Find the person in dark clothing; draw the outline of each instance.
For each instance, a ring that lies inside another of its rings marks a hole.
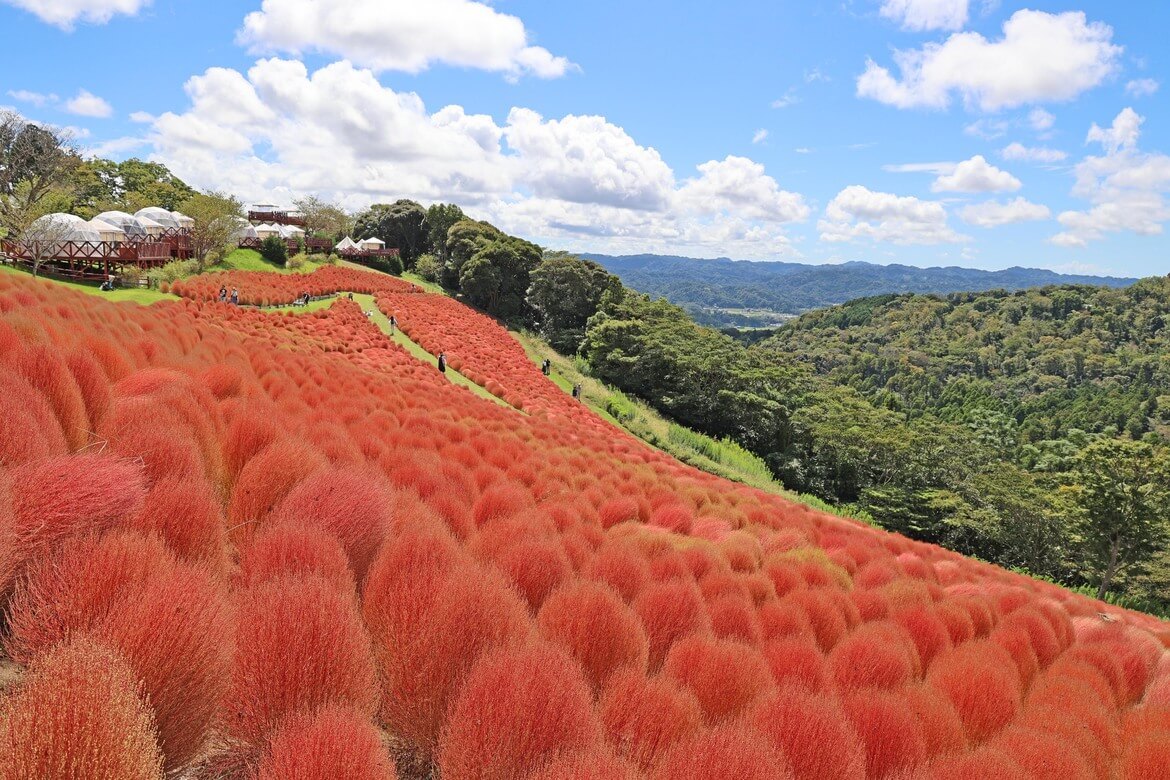
[[[239,296],[238,289],[233,288],[231,293],[230,300],[231,304],[235,305],[239,305]]]
[[[546,358],[542,362],[541,366],[542,374],[546,376],[551,376],[551,360]]]
[[[219,302],[226,302],[228,297],[228,292],[226,286],[221,286],[219,293]]]
[[[447,361],[444,353],[440,352],[438,359],[438,370],[442,373],[446,372]]]
[[[349,293],[348,294],[348,300],[352,301],[354,298],[354,296],[352,292],[351,292]]]
[[[579,400],[581,395],[582,386],[578,383],[573,386],[572,391],[572,397]]]
[[[396,316],[392,314],[389,318],[390,334],[393,335],[397,326]]]

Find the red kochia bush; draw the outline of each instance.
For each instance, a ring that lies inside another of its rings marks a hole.
[[[1011,658],[1005,650],[989,641],[983,640],[965,643],[935,659],[928,672],[927,681],[950,699],[963,722],[968,738],[973,742],[983,742],[1004,727],[1018,714],[1021,704],[1020,681]]]
[[[767,665],[757,650],[736,642],[691,635],[680,640],[672,647],[663,667],[663,673],[694,693],[702,708],[708,723],[717,723],[737,716],[755,699],[765,694],[772,685],[772,679]]]
[[[371,568],[364,592],[364,615],[376,643],[377,661],[383,682],[382,715],[395,733],[407,740],[424,760],[433,753],[446,711],[468,669],[482,653],[521,638],[531,629],[526,607],[496,571],[484,568],[464,558],[445,531],[409,530],[387,543]]]
[[[321,577],[343,593],[353,593],[355,589],[354,577],[344,550],[335,536],[319,528],[291,526],[283,526],[262,531],[244,550],[239,563],[239,581],[245,588],[290,575],[313,575]]]
[[[19,377],[5,370],[0,370],[0,466],[16,466],[65,453],[69,449],[60,424],[44,396]]]
[[[1006,754],[992,747],[984,746],[973,751],[938,758],[931,762],[916,778],[923,780],[1027,780],[1027,776],[1016,762]]]
[[[618,497],[608,500],[598,508],[598,513],[602,527],[608,529],[617,524],[628,521],[635,521],[639,519],[639,505],[634,499]]]
[[[812,638],[800,638],[778,639],[765,643],[762,652],[776,682],[782,687],[804,687],[811,691],[822,691],[828,687],[830,678],[829,668],[825,657],[819,650]]]
[[[361,713],[348,708],[331,705],[310,713],[299,713],[289,716],[274,733],[265,750],[256,773],[256,780],[341,780],[347,778],[366,780],[397,780],[395,766],[383,744],[378,729]]]
[[[533,611],[539,610],[546,597],[572,574],[572,565],[559,541],[552,538],[528,538],[516,542],[500,550],[493,556],[492,561],[508,578],[516,589],[525,599]]]
[[[100,539],[91,537],[69,541],[58,554],[31,567],[14,595],[10,615],[10,635],[5,646],[13,658],[23,663],[76,633],[86,632],[123,654],[144,686],[155,715],[168,770],[188,763],[202,747],[224,686],[230,658],[230,618],[221,589],[204,570],[176,562],[158,540],[120,531]]]
[[[289,438],[283,438],[275,441],[246,463],[236,481],[228,511],[228,521],[232,539],[238,542],[249,538],[260,526],[299,482],[326,464],[323,456],[305,442]]]
[[[717,729],[706,731],[679,743],[651,776],[652,780],[789,780],[795,778],[782,755],[767,741],[748,729],[725,726]]]
[[[633,545],[620,542],[608,542],[603,546],[586,566],[584,572],[585,576],[598,581],[606,583],[619,593],[626,602],[632,602],[640,591],[650,580],[650,565]]]
[[[648,642],[637,615],[606,585],[585,581],[569,582],[552,593],[541,608],[536,620],[542,635],[551,642],[564,648],[580,663],[594,691],[599,690],[612,673],[621,667],[630,667],[640,672],[645,672],[648,656]]]
[[[625,761],[612,755],[609,751],[600,748],[566,755],[553,760],[534,773],[526,776],[526,780],[639,780],[640,776],[634,767]]]
[[[274,513],[272,520],[273,525],[291,524],[318,527],[333,534],[340,540],[348,555],[355,577],[361,583],[390,526],[391,497],[386,486],[379,484],[371,473],[360,473],[338,469],[325,469],[310,475],[291,490]]]
[[[156,740],[152,714],[144,700],[134,672],[117,654],[84,638],[79,638],[36,659],[18,687],[0,705],[0,780],[65,779],[106,780],[158,780],[162,775],[162,760]]]
[[[20,467],[12,471],[14,523],[19,553],[24,560],[42,557],[63,540],[78,534],[101,532],[136,515],[141,509],[145,494],[142,467],[133,461],[97,454],[82,454],[54,458]]]
[[[633,605],[644,626],[649,640],[649,668],[654,671],[660,667],[674,642],[690,633],[710,634],[710,622],[697,587],[690,581],[672,581],[650,585],[640,593]]]
[[[1159,778],[1170,777],[1170,748],[1167,741],[1168,733],[1148,732],[1136,736],[1126,742],[1120,761],[1119,774],[1120,780],[1146,780],[1150,778]]]
[[[661,761],[675,743],[696,733],[701,725],[702,711],[693,695],[676,687],[672,682],[662,676],[650,678],[629,669],[622,669],[610,676],[599,702],[598,710],[607,739],[618,753],[632,761],[644,771],[648,771]]]
[[[229,735],[254,745],[283,718],[299,709],[334,704],[350,705],[370,719],[377,710],[377,681],[371,645],[352,596],[340,594],[324,580],[315,577],[276,579],[241,593],[237,639],[230,684],[224,700],[224,722]]]
[[[438,766],[445,780],[504,780],[523,776],[561,753],[596,747],[601,741],[600,727],[592,712],[590,690],[577,664],[561,650],[544,642],[502,649],[484,656],[471,670],[448,716],[438,756]]]
[[[866,780],[866,753],[858,736],[849,723],[839,704],[829,696],[788,688],[775,693],[754,707],[749,722],[784,754],[792,767],[794,776],[803,780]]]
[[[33,344],[18,350],[9,359],[10,365],[8,369],[21,376],[32,386],[43,393],[59,422],[70,449],[77,450],[85,445],[92,429],[81,392],[74,378],[54,347],[47,344]]]
[[[865,625],[838,643],[831,652],[829,662],[836,682],[842,689],[853,689],[869,687],[892,689],[904,685],[914,676],[918,658],[912,656],[916,651],[908,638],[894,626],[873,623]]]
[[[220,504],[212,489],[205,481],[190,479],[183,480],[165,479],[155,483],[147,494],[143,508],[127,525],[145,534],[157,533],[178,557],[192,562],[203,563],[212,573],[223,574],[227,567],[226,552],[227,536]]]
[[[531,492],[519,483],[503,482],[488,487],[476,502],[473,508],[473,515],[477,526],[482,526],[491,521],[505,518],[533,505],[534,501]]]
[[[1063,738],[1019,727],[1011,727],[1000,734],[991,744],[1006,754],[1021,766],[1023,775],[1033,780],[1094,780],[1095,776],[1082,754],[1078,751],[1069,747]]]
[[[898,696],[875,690],[867,690],[848,695],[844,701],[846,715],[865,747],[868,778],[883,778],[904,769],[911,769],[921,764],[928,757],[928,749],[922,728],[915,715]]]

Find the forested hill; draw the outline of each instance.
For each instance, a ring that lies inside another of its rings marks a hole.
[[[798,263],[733,261],[725,258],[710,260],[655,255],[611,256],[587,253],[586,258],[598,262],[632,288],[668,300],[687,309],[699,321],[712,325],[768,325],[767,313],[791,315],[864,297],[889,293],[940,293],[997,289],[1016,290],[1055,284],[1085,284],[1123,287],[1133,283],[1135,279],[1063,275],[1047,270],[1016,267],[994,272],[955,267],[922,268],[854,262],[837,265],[811,265]]]
[[[1112,427],[1135,438],[1164,429],[1170,414],[1170,277],[1157,277],[1121,289],[1081,286],[1054,286],[1010,293],[998,291],[946,295],[891,295],[867,298],[807,314],[789,324],[758,347],[808,365],[818,374],[858,390],[876,404],[914,416],[929,411],[947,419],[969,422],[976,417],[1001,416],[1002,434],[1022,445],[1066,437],[1071,429],[1097,433]]]

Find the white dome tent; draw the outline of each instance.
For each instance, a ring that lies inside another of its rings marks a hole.
[[[72,252],[73,257],[100,257],[101,234],[93,225],[76,215],[61,213],[52,213],[40,217],[31,224],[24,236],[25,242],[39,244],[39,256],[62,254],[65,250],[65,244],[71,242],[78,245]],[[93,245],[87,248],[82,248],[87,244]]]
[[[97,215],[93,220],[104,222],[117,227],[121,229],[127,239],[141,238],[147,236],[147,231],[141,221],[133,215],[120,211],[108,211]]]
[[[134,216],[146,232],[146,234],[152,238],[157,238],[161,237],[166,228],[163,225],[148,217],[136,215]]]
[[[371,251],[379,251],[385,248],[385,242],[380,239],[375,237],[363,239],[358,244],[360,249]]]
[[[249,239],[255,239],[259,237],[255,228],[246,220],[241,218],[237,220],[237,229],[234,238],[238,241]]]
[[[140,210],[135,213],[135,217],[140,219],[144,217],[154,221],[165,229],[171,229],[175,230],[180,229],[181,225],[172,212],[160,207],[148,207]]]
[[[118,226],[96,218],[86,223],[92,228],[98,232],[102,242],[119,243],[125,241],[126,237],[126,233]]]
[[[194,227],[195,223],[194,219],[178,211],[173,211],[171,214],[179,225],[181,229],[185,229],[189,230]]]

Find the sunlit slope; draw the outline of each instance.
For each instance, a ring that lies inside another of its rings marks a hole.
[[[196,766],[226,777],[337,777],[346,765],[362,777],[509,778],[922,778],[984,777],[1141,778],[1162,776],[1170,759],[1170,630],[1162,623],[680,465],[599,417],[548,381],[500,325],[452,300],[390,278],[332,267],[301,277],[233,273],[228,283],[270,305],[339,289],[368,294],[427,352],[446,351],[452,367],[508,403],[503,406],[457,387],[388,338],[355,304],[343,298],[328,309],[292,316],[214,303],[221,278],[184,280],[172,290],[186,298],[143,307],[105,301],[29,279],[0,276],[0,591],[5,605],[4,652],[23,671],[0,705],[0,778],[46,776],[66,753],[81,776],[154,777]]]

